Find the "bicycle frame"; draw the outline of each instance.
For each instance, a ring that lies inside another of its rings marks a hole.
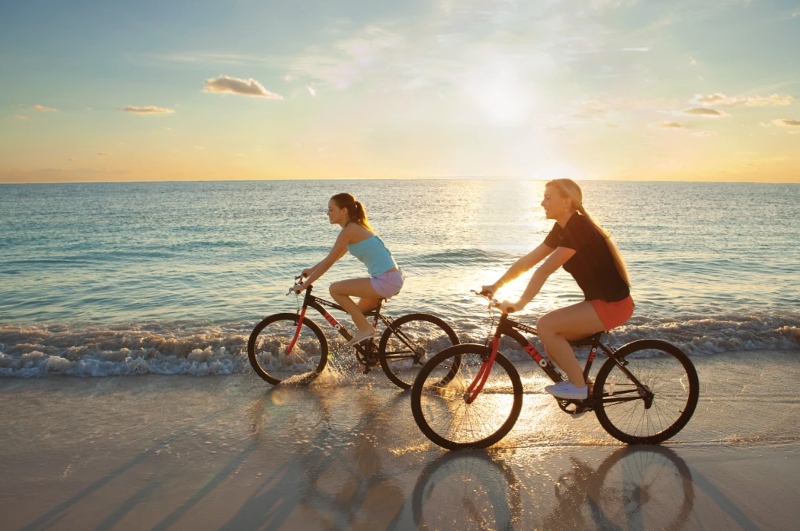
[[[299,336],[307,310],[310,307],[318,311],[324,318],[346,341],[350,341],[353,337],[347,329],[336,320],[324,307],[328,307],[336,310],[345,311],[341,306],[335,303],[312,295],[312,285],[305,289],[304,301],[298,312],[298,318],[297,327],[293,338],[286,350],[286,355],[290,354]],[[374,316],[373,326],[377,326],[379,318],[387,327],[391,325],[391,319],[383,316],[380,312],[383,303],[383,299],[379,299],[377,307],[364,313],[366,317]],[[369,354],[369,345],[375,340],[373,338],[365,344],[354,345],[355,349],[365,356]]]
[[[500,340],[504,335],[516,341],[531,357],[553,382],[562,382],[563,378],[552,362],[547,357],[542,355],[536,348],[520,331],[525,331],[538,337],[538,331],[534,328],[512,320],[505,313],[500,316],[499,322],[491,341],[491,352],[481,365],[475,378],[466,391],[466,402],[471,403],[476,399],[488,379],[499,348]],[[620,369],[636,386],[636,390],[628,391],[627,393],[636,393],[636,397],[624,397],[619,395],[626,394],[624,390],[615,397],[604,397],[603,402],[628,401],[634,399],[644,399],[648,410],[652,401],[653,393],[645,386],[624,366],[628,364],[618,359],[614,354],[615,350],[600,342],[602,331],[576,341],[569,342],[574,346],[590,346],[590,350],[583,372],[584,379],[588,383],[592,365],[599,349],[610,359],[614,361]]]

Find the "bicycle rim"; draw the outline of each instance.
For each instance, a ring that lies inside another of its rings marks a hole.
[[[654,395],[649,409],[645,399],[641,396],[642,392],[618,366],[610,359],[605,362],[598,373],[595,385],[595,397],[598,402],[595,412],[602,427],[613,437],[630,444],[655,444],[671,438],[687,424],[695,409],[699,395],[699,383],[696,371],[688,357],[676,347],[666,342],[655,340],[643,340],[628,344],[616,351],[618,358],[624,360],[626,369]]]
[[[522,385],[518,374],[511,363],[499,352],[483,389],[474,401],[468,404],[466,391],[475,379],[482,364],[491,351],[485,346],[468,344],[448,348],[427,362],[414,382],[411,399],[412,411],[417,424],[425,435],[433,442],[447,449],[474,448],[485,448],[499,441],[511,430],[519,415],[522,404]],[[457,373],[451,377],[446,376],[460,363]]]

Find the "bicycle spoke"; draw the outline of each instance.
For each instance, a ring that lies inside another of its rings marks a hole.
[[[694,410],[697,400],[699,386],[694,368],[686,356],[675,347],[667,343],[654,340],[640,340],[620,349],[618,355],[626,361],[626,368],[644,387],[647,397],[636,397],[640,390],[631,383],[628,376],[612,360],[606,361],[598,375],[596,385],[602,386],[603,395],[596,413],[601,425],[615,437],[629,443],[654,443],[667,439],[679,431],[688,421]]]
[[[437,317],[426,314],[409,314],[398,319],[389,324],[380,341],[378,354],[383,369],[387,376],[397,385],[402,388],[409,388],[425,362],[438,352],[458,343],[458,338],[449,326]]]
[[[491,369],[483,389],[472,401],[468,403],[468,388],[475,383],[485,358],[483,354],[484,346],[464,345],[467,351],[451,355],[462,347],[454,347],[438,356],[426,364],[412,391],[412,409],[418,424],[426,435],[437,443],[448,448],[467,447],[483,447],[493,444],[510,430],[521,409],[522,389],[519,377],[508,360],[499,355]],[[439,364],[452,365],[451,359],[460,356],[460,370],[446,385],[441,383],[441,370],[436,370]],[[469,352],[476,347],[480,352]]]

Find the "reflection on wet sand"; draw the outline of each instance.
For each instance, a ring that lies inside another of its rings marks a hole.
[[[653,529],[674,530],[683,528],[692,509],[694,498],[694,490],[690,471],[685,462],[671,449],[657,446],[632,446],[613,450],[596,468],[571,455],[572,470],[561,475],[553,485],[553,505],[547,514],[532,513],[531,508],[544,502],[542,493],[531,492],[518,478],[502,453],[468,451],[446,454],[430,463],[422,472],[413,493],[414,523],[421,529],[529,529],[533,526],[548,530],[601,529]]]
[[[695,422],[682,434],[683,440],[660,447],[612,446],[594,418],[567,419],[550,397],[526,393],[526,404],[542,414],[518,425],[502,442],[489,450],[445,452],[426,440],[411,417],[408,393],[398,391],[380,375],[358,373],[318,380],[309,386],[265,387],[259,379],[146,377],[91,380],[64,379],[0,382],[4,410],[0,412],[0,446],[5,454],[0,464],[0,512],[3,529],[301,529],[305,530],[508,529],[789,529],[800,517],[793,486],[800,471],[797,443],[771,442],[745,445],[718,442],[721,429],[758,423],[759,429],[785,427],[794,406],[787,400],[777,416],[764,415],[763,399],[750,401],[762,415],[733,421],[725,402],[706,400]],[[738,407],[739,418],[750,410]]]
[[[372,433],[392,417],[386,411],[396,409],[403,395],[398,395],[387,404],[367,393],[358,393],[358,398],[352,402],[352,414],[343,417],[334,413],[341,411],[340,397],[324,387],[311,389],[284,387],[276,387],[265,393],[264,398],[254,401],[248,409],[252,438],[257,439],[264,437],[264,430],[286,430],[294,434],[284,441],[295,450],[294,455],[277,470],[256,486],[254,494],[247,498],[234,517],[223,526],[227,529],[244,529],[258,522],[270,529],[292,528],[298,516],[322,523],[324,528],[343,529],[354,527],[369,528],[369,519],[365,516],[375,512],[395,511],[402,505],[403,493],[390,474],[384,474],[380,450]],[[297,394],[312,399],[303,410],[282,419],[279,425],[263,420],[270,414],[264,403],[296,398]],[[351,439],[343,445],[336,433],[341,429],[343,420]],[[312,426],[312,430],[299,433],[295,430],[302,424]],[[276,400],[276,393],[282,397]]]

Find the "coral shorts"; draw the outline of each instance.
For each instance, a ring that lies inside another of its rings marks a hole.
[[[621,301],[609,302],[597,299],[589,301],[600,319],[606,331],[621,325],[628,321],[632,315],[634,310],[634,301],[630,295]]]

